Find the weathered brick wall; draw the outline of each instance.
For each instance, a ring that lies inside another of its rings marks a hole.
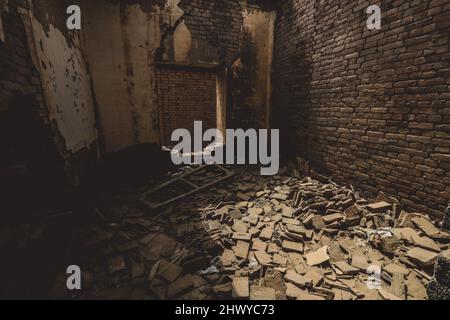
[[[20,219],[24,217],[23,213],[28,210],[37,211],[49,200],[55,202],[55,198],[62,199],[61,195],[64,185],[64,163],[59,154],[53,138],[54,134],[47,120],[47,113],[44,101],[39,75],[32,62],[28,47],[25,29],[16,6],[23,3],[17,0],[13,0],[8,2],[8,10],[0,10],[2,25],[4,32],[4,41],[0,40],[0,191],[3,200],[0,205],[1,219]]]
[[[30,56],[24,26],[17,11],[17,4],[22,1],[10,1],[8,11],[0,11],[4,34],[4,41],[0,41],[0,146],[1,157],[0,160],[3,165],[10,165],[24,160],[25,147],[32,147],[32,137],[25,138],[23,130],[30,130],[34,129],[23,125],[20,123],[29,123],[31,119],[39,119],[44,111],[43,98],[39,76],[38,72],[34,67]]]
[[[193,130],[194,120],[203,121],[203,129],[216,128],[217,113],[216,108],[216,73],[202,70],[184,69],[180,69],[164,67],[158,69],[157,74],[159,104],[162,112],[163,128],[163,138],[165,143],[169,145],[174,143],[169,143],[172,132],[176,129],[183,128],[189,129],[193,135]]]
[[[182,0],[178,6],[184,11],[184,19],[192,35],[193,39],[203,40],[215,47],[218,48],[220,60],[223,62],[231,63],[236,57],[239,51],[242,32],[243,19],[242,14],[243,9],[239,0]]]
[[[373,192],[380,190],[399,197],[408,209],[441,216],[450,198],[450,57],[449,51],[450,3],[446,0],[409,1],[403,0],[390,1],[316,0],[285,0],[281,2],[277,20],[274,59],[274,107],[273,114],[275,125],[281,127],[286,149],[308,158],[316,168],[329,173],[340,181],[357,185]],[[380,5],[382,10],[382,30],[370,30],[366,27],[367,7],[374,4]]]

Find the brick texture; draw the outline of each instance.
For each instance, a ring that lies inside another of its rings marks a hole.
[[[160,68],[157,72],[158,90],[159,104],[162,112],[163,128],[163,137],[165,145],[171,145],[170,140],[171,134],[175,129],[184,128],[188,129],[193,133],[194,120],[203,121],[203,130],[217,127],[216,121],[217,117],[216,106],[216,73],[200,70],[180,69],[172,68]]]
[[[218,49],[221,62],[231,63],[235,59],[239,51],[242,34],[243,19],[242,14],[243,9],[239,0],[182,0],[178,6],[184,11],[184,19],[194,39],[202,40],[206,41]]]
[[[274,72],[274,114],[275,126],[281,127],[285,150],[301,155],[310,160],[315,167],[341,181],[356,185],[372,192],[382,191],[398,197],[407,209],[441,216],[450,198],[450,56],[449,52],[450,5],[447,0],[408,1],[400,0],[379,2],[382,12],[382,30],[369,30],[366,26],[366,8],[378,2],[362,0],[283,0],[280,5],[275,33]]]

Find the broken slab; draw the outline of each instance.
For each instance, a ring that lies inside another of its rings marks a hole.
[[[276,300],[276,293],[275,289],[267,287],[261,287],[257,285],[252,285],[250,288],[250,300]]]
[[[323,220],[327,225],[331,224],[335,222],[339,222],[343,220],[345,218],[344,214],[340,213],[334,213],[329,215],[323,216]]]
[[[273,264],[283,267],[286,267],[287,263],[287,258],[284,257],[279,254],[274,254],[273,257]]]
[[[232,294],[233,298],[242,299],[248,299],[250,296],[249,281],[248,277],[234,277],[232,283]]]
[[[359,270],[366,271],[369,266],[369,264],[366,257],[359,255],[353,255],[351,259],[351,266],[352,266],[359,269]]]
[[[437,260],[438,254],[434,252],[417,247],[411,249],[407,251],[406,256],[412,260],[417,262],[423,266],[429,266],[433,265],[436,260]]]
[[[286,282],[292,283],[301,288],[305,288],[308,286],[309,282],[306,278],[292,270],[288,270],[285,275],[284,278]]]
[[[354,267],[348,264],[347,262],[343,261],[337,261],[339,262],[334,262],[333,265],[343,273],[341,274],[347,275],[351,275],[356,274],[360,272],[360,269]]]
[[[423,217],[419,216],[415,216],[417,217],[412,218],[412,222],[422,231],[428,236],[432,238],[436,236],[440,233],[440,230],[434,226],[431,222]]]
[[[267,243],[262,241],[258,239],[257,239],[252,242],[252,250],[257,251],[266,251],[268,244]]]
[[[234,223],[232,227],[231,227],[233,231],[235,231],[237,233],[246,233],[248,232],[248,228],[247,224],[240,220],[234,220]]]
[[[329,257],[327,253],[328,249],[328,246],[324,246],[319,249],[313,252],[311,252],[305,255],[305,257],[309,266],[316,266],[326,262],[329,261]]]
[[[264,228],[261,232],[259,236],[260,239],[264,241],[270,241],[272,237],[273,233],[273,229],[269,228]]]
[[[257,260],[259,264],[264,265],[268,265],[272,263],[272,259],[271,255],[267,254],[265,251],[257,251],[254,253],[256,260]]]
[[[386,211],[392,208],[392,205],[386,202],[382,201],[380,202],[379,202],[367,205],[366,207],[370,212],[375,213],[381,213]]]
[[[314,287],[318,286],[323,280],[323,274],[317,270],[313,269],[309,269],[304,275],[305,280]]]
[[[402,299],[398,297],[393,294],[382,288],[379,288],[378,291],[381,297],[385,300],[391,300],[395,301],[398,300],[402,300]]]
[[[409,270],[402,266],[394,263],[391,263],[383,267],[383,270],[387,272],[391,275],[395,274],[393,273],[398,273],[406,275],[407,275],[411,272]]]
[[[227,249],[225,249],[223,253],[221,258],[222,264],[224,267],[228,267],[232,266],[235,261],[236,261],[236,257],[235,253],[231,250]]]
[[[282,245],[282,247],[285,251],[290,252],[295,252],[302,253],[303,251],[303,244],[298,242],[295,242],[287,240],[283,240]]]
[[[239,240],[246,241],[250,242],[251,241],[252,235],[249,233],[239,233],[235,232],[234,234],[233,232],[232,238],[233,240],[237,241]]]
[[[246,259],[248,256],[250,245],[249,243],[241,240],[239,240],[233,250],[234,250],[235,256],[242,259]]]
[[[316,295],[311,294],[307,291],[301,289],[294,285],[290,283],[286,283],[286,297],[291,299],[307,301],[314,300],[325,300],[324,298]]]

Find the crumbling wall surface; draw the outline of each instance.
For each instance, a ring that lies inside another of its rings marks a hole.
[[[192,35],[194,45],[201,48],[202,44],[217,48],[218,60],[221,63],[230,63],[237,58],[240,48],[242,34],[243,18],[243,9],[241,1],[237,0],[220,1],[216,0],[181,0],[178,6],[184,11],[183,18]]]
[[[22,1],[12,0],[10,1],[0,1],[0,11],[2,36],[0,41],[0,170],[2,174],[1,185],[6,184],[6,178],[2,173],[11,169],[7,168],[22,167],[28,174],[46,177],[51,182],[53,174],[57,175],[62,174],[61,161],[55,146],[50,142],[53,133],[48,125],[47,112],[41,87],[39,73],[34,66],[28,49],[26,32],[18,8],[26,3]],[[14,187],[11,182],[6,191],[10,192]],[[21,192],[26,193],[25,186],[21,185]]]
[[[0,48],[0,191],[4,196],[2,208],[7,207],[4,218],[10,213],[9,218],[19,219],[26,217],[20,213],[38,210],[51,204],[58,205],[58,200],[64,201],[65,191],[79,185],[87,168],[87,163],[96,162],[95,139],[93,118],[88,116],[92,104],[81,105],[86,101],[90,101],[89,88],[79,85],[80,75],[76,73],[68,75],[76,61],[62,59],[65,52],[58,44],[67,44],[66,37],[57,37],[55,31],[41,19],[37,20],[38,12],[34,6],[38,1],[32,3],[25,0],[0,1],[1,31]],[[76,111],[75,103],[79,103],[79,111]],[[70,97],[72,90],[77,97]],[[44,26],[47,32],[41,32]],[[85,72],[80,66],[79,72]]]
[[[99,121],[103,150],[107,152],[114,152],[139,143],[159,143],[159,121],[156,92],[155,55],[156,51],[160,46],[163,29],[175,21],[180,12],[173,6],[162,6],[160,1],[83,1],[84,23],[83,28],[85,36],[90,70],[92,74],[94,91],[99,111]]]
[[[241,56],[244,61],[247,59],[250,71],[254,73],[251,78],[254,79],[251,91],[245,101],[255,113],[257,122],[253,127],[262,128],[270,128],[271,98],[272,90],[271,81],[275,19],[276,17],[275,11],[266,11],[253,7],[245,7],[243,12],[244,22],[244,29],[248,37],[247,41],[251,44],[250,48],[254,48],[246,53],[250,55],[253,50],[255,56],[245,57],[241,50]]]
[[[179,6],[184,12],[182,25],[177,28],[185,27],[189,30],[190,46],[186,60],[197,62],[204,62],[224,64],[231,67],[232,71],[231,87],[232,105],[232,111],[230,115],[229,127],[270,127],[271,75],[271,71],[273,51],[273,35],[275,16],[274,6],[269,7],[260,1],[209,1],[203,0],[185,1],[181,0]],[[174,30],[176,35],[178,30]]]
[[[65,163],[67,175],[70,185],[75,186],[79,185],[81,176],[85,175],[86,165],[95,162],[97,137],[93,98],[91,87],[91,81],[86,64],[83,39],[81,32],[69,32],[65,23],[67,15],[65,12],[70,3],[66,1],[32,1],[28,0],[25,6],[20,9],[22,20],[26,29],[28,45],[35,68],[38,70],[46,109],[46,120],[50,123],[55,135],[54,140],[58,145],[59,152]]]
[[[339,180],[357,185],[374,192],[381,190],[400,198],[402,204],[410,209],[440,216],[450,198],[450,55],[449,51],[450,7],[447,1],[385,1],[377,4],[372,1],[321,1],[286,0],[281,2],[275,29],[274,70],[274,117],[282,132],[287,148],[309,159],[314,166],[330,173]],[[368,6],[380,4],[382,12],[382,30],[369,30],[366,25]]]
[[[268,118],[266,114],[271,57],[273,24],[273,15],[255,11],[246,15],[243,3],[237,0],[223,1],[216,0],[212,1],[197,0],[191,1],[170,0],[162,1],[149,0],[133,1],[82,1],[84,16],[83,30],[86,41],[89,68],[92,74],[94,93],[98,106],[99,122],[103,151],[114,152],[139,143],[162,143],[165,137],[161,137],[161,111],[157,93],[156,62],[201,65],[229,65],[239,58],[244,32],[244,16],[248,15],[247,24],[252,33],[251,41],[257,41],[257,61],[253,70],[258,73],[258,84],[251,93],[251,103],[255,106],[255,110],[264,110],[261,122],[265,124]],[[263,28],[259,34],[258,28]]]

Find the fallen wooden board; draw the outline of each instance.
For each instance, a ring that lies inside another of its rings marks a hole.
[[[195,184],[185,179],[187,177],[199,171],[208,167],[208,165],[203,165],[191,171],[173,179],[166,182],[148,191],[141,195],[139,202],[146,207],[152,210],[168,205],[190,195],[191,195],[208,188],[225,180],[233,176],[235,173],[227,169],[220,165],[213,165],[222,170],[226,175],[212,182],[210,182],[202,186],[198,186]],[[194,189],[179,195],[163,202],[159,203],[155,203],[147,201],[146,198],[150,195],[174,183],[180,181],[185,183],[194,188]]]

